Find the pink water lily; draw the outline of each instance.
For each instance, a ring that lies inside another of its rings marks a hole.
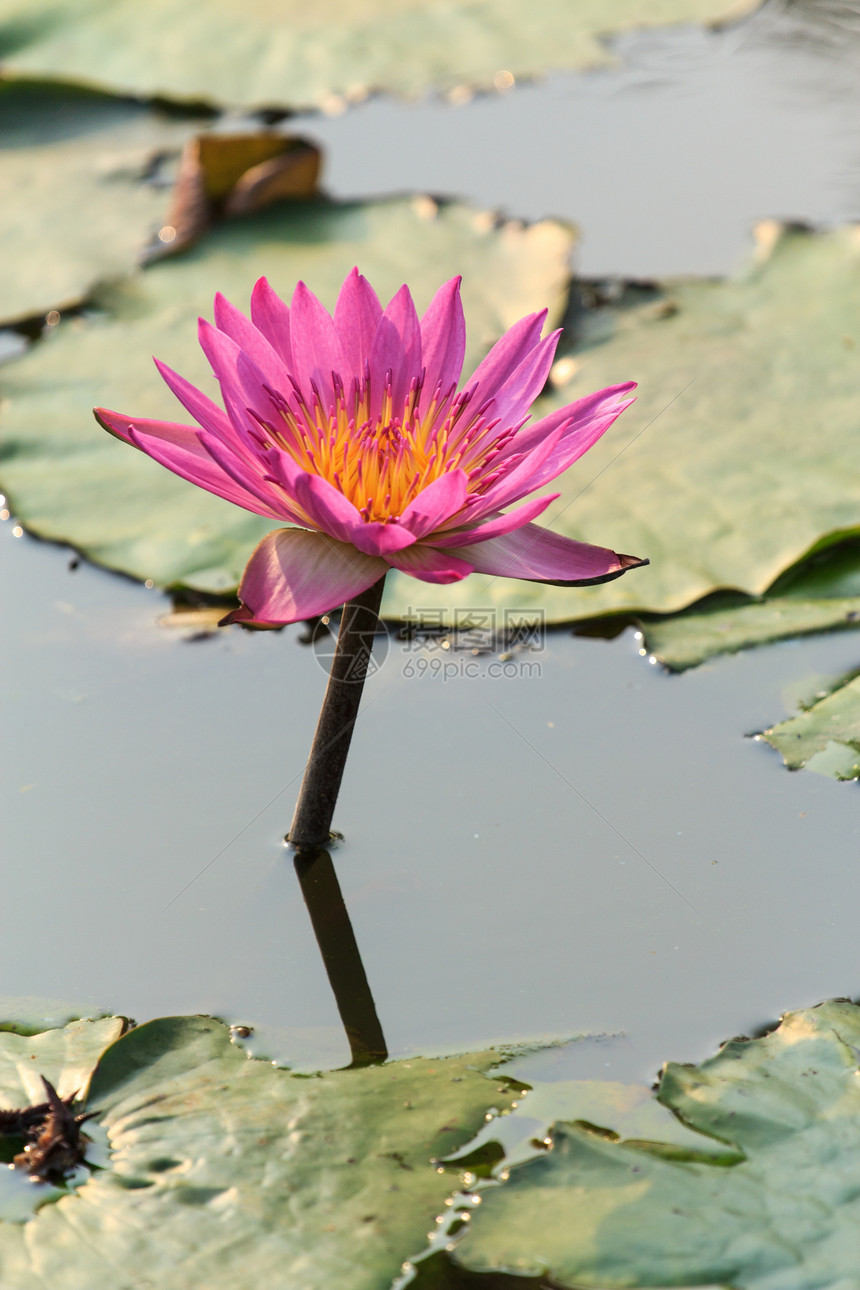
[[[466,343],[459,277],[441,287],[420,321],[408,288],[402,287],[384,310],[368,281],[354,268],[343,285],[332,317],[303,282],[297,285],[289,308],[263,278],[256,282],[249,319],[220,294],[215,297],[214,326],[201,318],[198,337],[221,388],[224,409],[156,359],[164,380],[197,425],[148,420],[96,408],[101,425],[184,478],[254,513],[294,526],[269,532],[253,552],[238,591],[242,604],[227,620],[267,625],[307,619],[341,605],[379,580],[392,567],[428,583],[453,583],[474,572],[573,586],[609,580],[646,561],[560,536],[531,523],[559,494],[534,499],[504,511],[569,468],[630,404],[631,381],[588,395],[528,426],[529,408],[547,380],[560,332],[540,338],[547,311],[530,315],[509,329],[458,391]]]

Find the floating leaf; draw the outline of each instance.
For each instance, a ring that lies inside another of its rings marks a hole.
[[[264,273],[282,295],[289,295],[300,277],[332,308],[345,273],[356,262],[382,294],[392,294],[407,280],[422,309],[443,279],[464,272],[463,296],[472,348],[466,363],[476,364],[489,345],[520,317],[547,304],[557,321],[566,301],[573,233],[551,220],[525,228],[457,203],[438,205],[428,198],[403,198],[368,204],[297,203],[221,225],[193,250],[152,266],[101,298],[105,314],[61,323],[45,341],[5,369],[6,401],[0,422],[0,479],[20,519],[37,535],[70,543],[98,562],[140,578],[218,592],[235,588],[254,545],[274,525],[190,485],[106,434],[93,420],[92,407],[98,404],[135,415],[173,419],[184,414],[153,368],[150,355],[157,355],[217,398],[217,389],[196,341],[196,316],[210,313],[216,289],[246,308],[253,282]]]
[[[321,164],[321,151],[308,141],[273,130],[258,130],[253,132],[200,134],[188,142],[183,150],[172,200],[156,245],[160,253],[173,253],[190,245],[204,233],[218,215],[246,215],[285,199],[308,199],[316,195]]]
[[[113,1290],[133,1290],[143,1275],[161,1290],[258,1290],[260,1285],[387,1290],[406,1256],[422,1247],[451,1188],[452,1177],[438,1172],[433,1161],[461,1145],[483,1121],[489,1107],[507,1108],[511,1094],[481,1073],[498,1062],[498,1053],[434,1060],[418,1059],[303,1078],[250,1059],[230,1043],[227,1028],[210,1018],[179,1018],[155,1020],[132,1031],[103,1054],[90,1083],[88,1106],[99,1109],[112,1146],[112,1168],[95,1173],[77,1193],[43,1209],[25,1228],[0,1226],[0,1282],[5,1290],[28,1290],[37,1281],[64,1290],[109,1283]]]
[[[98,84],[147,97],[157,96],[255,106],[326,107],[336,95],[354,100],[376,89],[410,95],[463,84],[491,87],[498,75],[541,76],[548,69],[607,63],[610,57],[601,37],[624,28],[722,20],[754,8],[751,0],[650,0],[579,0],[575,7],[563,0],[365,0],[359,7],[348,0],[331,0],[312,6],[298,0],[154,0],[145,6],[129,0],[0,0],[0,41],[6,75],[43,75]]]
[[[830,545],[779,578],[762,601],[724,594],[712,597],[708,603],[684,613],[664,618],[640,618],[646,648],[671,670],[682,671],[710,657],[794,636],[860,626],[860,542],[849,540]]]
[[[50,1081],[62,1098],[69,1098],[84,1090],[101,1052],[121,1035],[126,1024],[124,1019],[115,1017],[72,1021],[63,1027],[32,1034],[15,1033],[22,1024],[21,1014],[35,1015],[29,1001],[5,1000],[18,1015],[14,1028],[0,1027],[0,1109],[19,1110],[44,1103],[46,1098],[42,1077]],[[61,1195],[62,1191],[54,1186],[33,1184],[19,1169],[8,1169],[0,1162],[0,1220],[24,1222],[38,1206]],[[21,1140],[0,1135],[0,1160],[8,1164],[23,1144]],[[3,1260],[0,1252],[0,1284],[3,1284]],[[5,1225],[0,1221],[0,1233]]]
[[[786,765],[793,770],[805,767],[841,780],[860,779],[860,676],[854,675],[838,684],[831,692],[814,703],[806,710],[764,732],[761,737],[780,752]]]
[[[66,87],[0,84],[0,240],[4,253],[3,295],[0,304],[0,323],[12,322],[80,304],[98,280],[131,271],[143,246],[160,226],[169,198],[146,179],[152,155],[181,147],[193,127],[189,120],[178,122],[141,105]]]
[[[605,437],[558,482],[563,494],[540,521],[569,536],[650,557],[652,565],[603,586],[570,590],[475,576],[449,587],[416,586],[400,578],[387,606],[401,615],[417,605],[448,611],[496,603],[544,611],[548,619],[558,621],[624,611],[674,612],[723,587],[761,596],[782,572],[813,551],[824,536],[856,534],[860,523],[860,330],[860,230],[853,227],[822,234],[768,228],[759,231],[759,260],[738,280],[680,282],[668,285],[656,299],[638,292],[582,316],[578,348],[557,363],[556,373],[574,376],[543,404],[543,412],[597,388],[628,379],[639,380],[638,400]]]
[[[844,1001],[786,1015],[778,1029],[758,1040],[734,1040],[700,1067],[669,1064],[663,1072],[657,1097],[691,1129],[739,1149],[744,1158],[736,1164],[710,1162],[639,1142],[634,1146],[578,1124],[557,1124],[551,1150],[515,1169],[506,1185],[488,1188],[455,1255],[460,1266],[475,1271],[502,1269],[546,1277],[556,1286],[579,1290],[717,1283],[740,1290],[848,1290],[860,1265],[860,1083],[856,1073],[860,1044],[860,1008]]]

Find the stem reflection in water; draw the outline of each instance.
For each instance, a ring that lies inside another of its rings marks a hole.
[[[330,855],[323,850],[295,854],[294,861],[297,875],[351,1051],[352,1066],[363,1066],[384,1061],[389,1055],[349,917]]]

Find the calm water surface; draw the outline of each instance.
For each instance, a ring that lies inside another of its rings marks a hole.
[[[611,643],[553,633],[544,652],[528,656],[540,675],[410,677],[417,655],[396,641],[368,687],[335,823],[348,838],[333,856],[390,1050],[394,1055],[594,1032],[604,1037],[543,1058],[542,1070],[650,1080],[663,1058],[701,1059],[723,1038],[766,1022],[783,1010],[857,990],[857,789],[808,773],[788,774],[770,748],[743,737],[791,711],[798,680],[838,674],[857,665],[860,645],[853,633],[772,646],[672,677],[640,656],[632,632]],[[298,628],[254,635],[236,628],[196,642],[157,622],[166,605],[160,594],[83,565],[71,573],[66,551],[13,536],[8,523],[0,528],[4,587],[2,701],[7,714],[4,893],[7,916],[0,954],[4,994],[46,995],[136,1016],[202,1011],[256,1027],[251,1050],[305,1067],[349,1060],[343,1035],[283,836],[288,825],[326,677]]]
[[[348,839],[333,858],[392,1055],[582,1034],[593,1038],[531,1059],[536,1075],[651,1079],[663,1059],[700,1060],[723,1039],[827,996],[857,994],[856,910],[860,896],[856,786],[785,771],[773,750],[744,737],[795,710],[797,696],[859,664],[860,638],[851,634],[776,645],[670,677],[641,657],[632,632],[610,643],[556,633],[530,662],[539,674],[494,677],[481,659],[475,676],[415,675],[417,654],[397,641],[368,687],[335,823]],[[326,679],[299,629],[189,641],[157,621],[168,605],[159,594],[84,565],[70,572],[67,551],[14,537],[10,522],[0,527],[5,610],[0,628],[5,725],[3,991],[136,1016],[206,1011],[254,1027],[249,1049],[301,1067],[343,1064],[349,1054],[288,851],[282,847]],[[638,275],[726,271],[742,256],[752,219],[771,216],[833,221],[858,213],[858,18],[851,5],[769,4],[748,24],[716,32],[683,30],[628,36],[616,44],[619,66],[550,80],[456,108],[434,100],[409,107],[378,100],[338,118],[299,122],[327,145],[329,186],[339,196],[413,188],[461,195],[523,217],[566,216],[582,225],[584,272]]]
[[[520,218],[564,217],[580,227],[583,239],[577,258],[579,270],[590,276],[725,273],[736,267],[748,250],[751,223],[769,217],[828,223],[857,218],[860,210],[860,7],[855,0],[781,0],[765,5],[750,21],[720,30],[681,28],[628,34],[611,44],[619,65],[584,73],[553,74],[543,83],[522,85],[502,97],[490,94],[462,107],[431,99],[408,108],[381,98],[334,119],[302,118],[295,125],[327,146],[326,181],[333,194],[344,197],[412,189],[467,197]]]

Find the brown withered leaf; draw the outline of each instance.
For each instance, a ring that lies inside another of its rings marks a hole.
[[[199,238],[218,217],[252,214],[280,200],[309,198],[317,192],[321,161],[321,151],[307,140],[267,130],[253,132],[221,134],[209,133],[198,135],[187,143],[182,153],[170,208],[149,258],[155,258],[186,248]]]

